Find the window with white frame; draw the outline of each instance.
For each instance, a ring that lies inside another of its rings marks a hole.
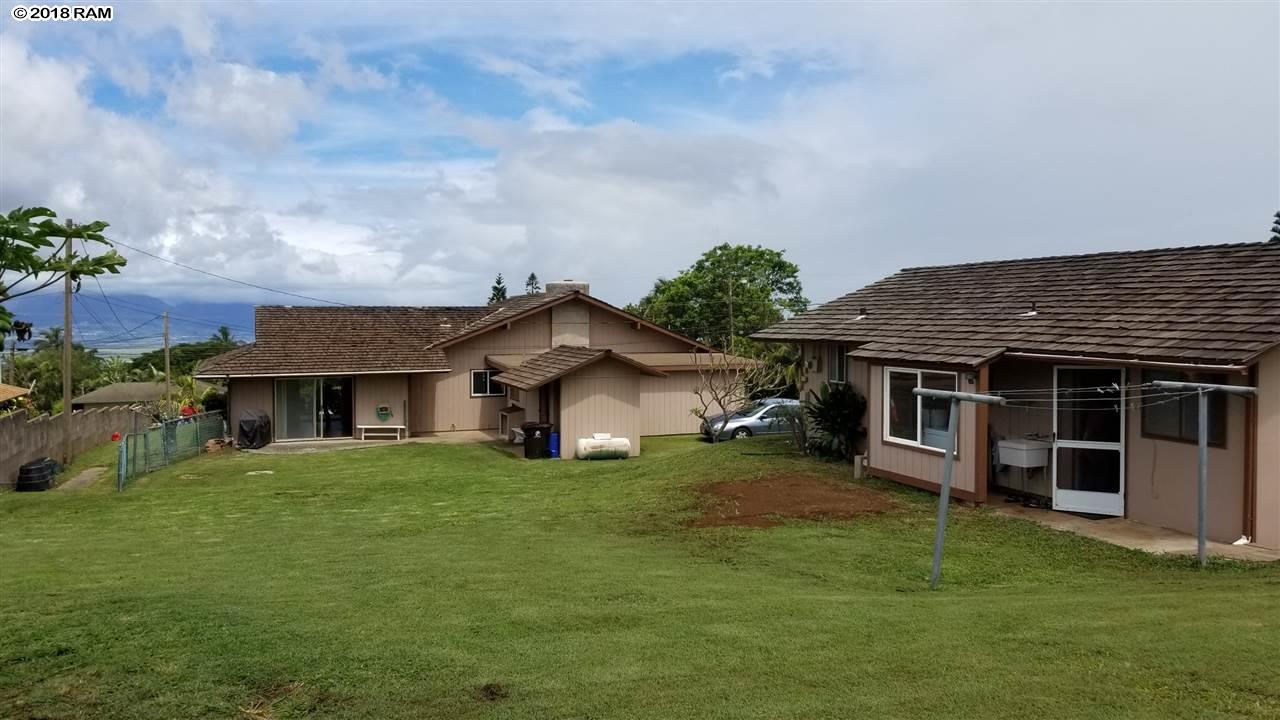
[[[505,388],[492,378],[501,372],[495,369],[471,370],[471,397],[492,397],[505,395]]]
[[[948,442],[948,427],[951,404],[947,401],[917,396],[913,392],[916,387],[956,392],[958,380],[955,372],[897,368],[885,368],[884,387],[884,439],[906,444],[939,449],[946,449]]]
[[[847,360],[848,346],[844,344],[828,345],[829,355],[827,365],[827,374],[829,382],[834,382],[843,383],[847,381]]]

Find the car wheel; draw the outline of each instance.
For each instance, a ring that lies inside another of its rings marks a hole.
[[[742,427],[743,428],[738,428],[733,431],[731,437],[734,439],[744,439],[752,436],[752,432],[748,428]]]

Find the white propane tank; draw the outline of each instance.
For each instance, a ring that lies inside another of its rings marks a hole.
[[[622,459],[630,456],[631,442],[626,438],[614,438],[607,434],[596,434],[591,438],[578,438],[576,442],[575,455],[577,459],[589,460],[604,459]]]

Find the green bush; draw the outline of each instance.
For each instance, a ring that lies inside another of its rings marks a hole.
[[[819,456],[837,460],[852,460],[859,441],[865,434],[866,430],[862,424],[866,409],[866,400],[852,385],[845,383],[825,383],[816,391],[810,390],[805,404],[805,412],[811,424],[811,430],[808,442],[810,452]]]

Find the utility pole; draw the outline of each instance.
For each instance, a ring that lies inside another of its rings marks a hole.
[[[1198,393],[1198,503],[1197,526],[1197,555],[1199,563],[1202,568],[1207,565],[1206,512],[1208,488],[1208,399],[1211,392],[1222,392],[1249,397],[1256,397],[1256,388],[1248,386],[1238,386],[1204,383],[1165,381],[1154,381],[1153,386],[1163,389]]]
[[[165,418],[172,409],[171,386],[170,344],[169,335],[169,316],[167,310],[163,313],[164,368],[165,378]]]
[[[728,308],[729,330],[729,347],[728,349],[730,354],[734,354],[734,341],[735,343],[734,326],[733,295],[733,290],[735,278],[731,272],[728,290]]]
[[[64,271],[64,313],[62,377],[63,447],[63,465],[70,464],[73,455],[72,442],[72,372],[72,293],[73,287],[71,270],[73,250],[71,236],[74,223],[70,218],[66,223],[65,238],[65,255],[66,267]]]
[[[935,590],[940,579],[942,554],[950,495],[953,464],[956,448],[959,410],[963,401],[994,405],[1006,405],[1007,399],[997,396],[920,388],[915,388],[912,394],[925,398],[945,400],[950,402],[948,429],[948,444],[945,450],[944,470],[939,497],[932,566],[930,577],[930,589]]]

